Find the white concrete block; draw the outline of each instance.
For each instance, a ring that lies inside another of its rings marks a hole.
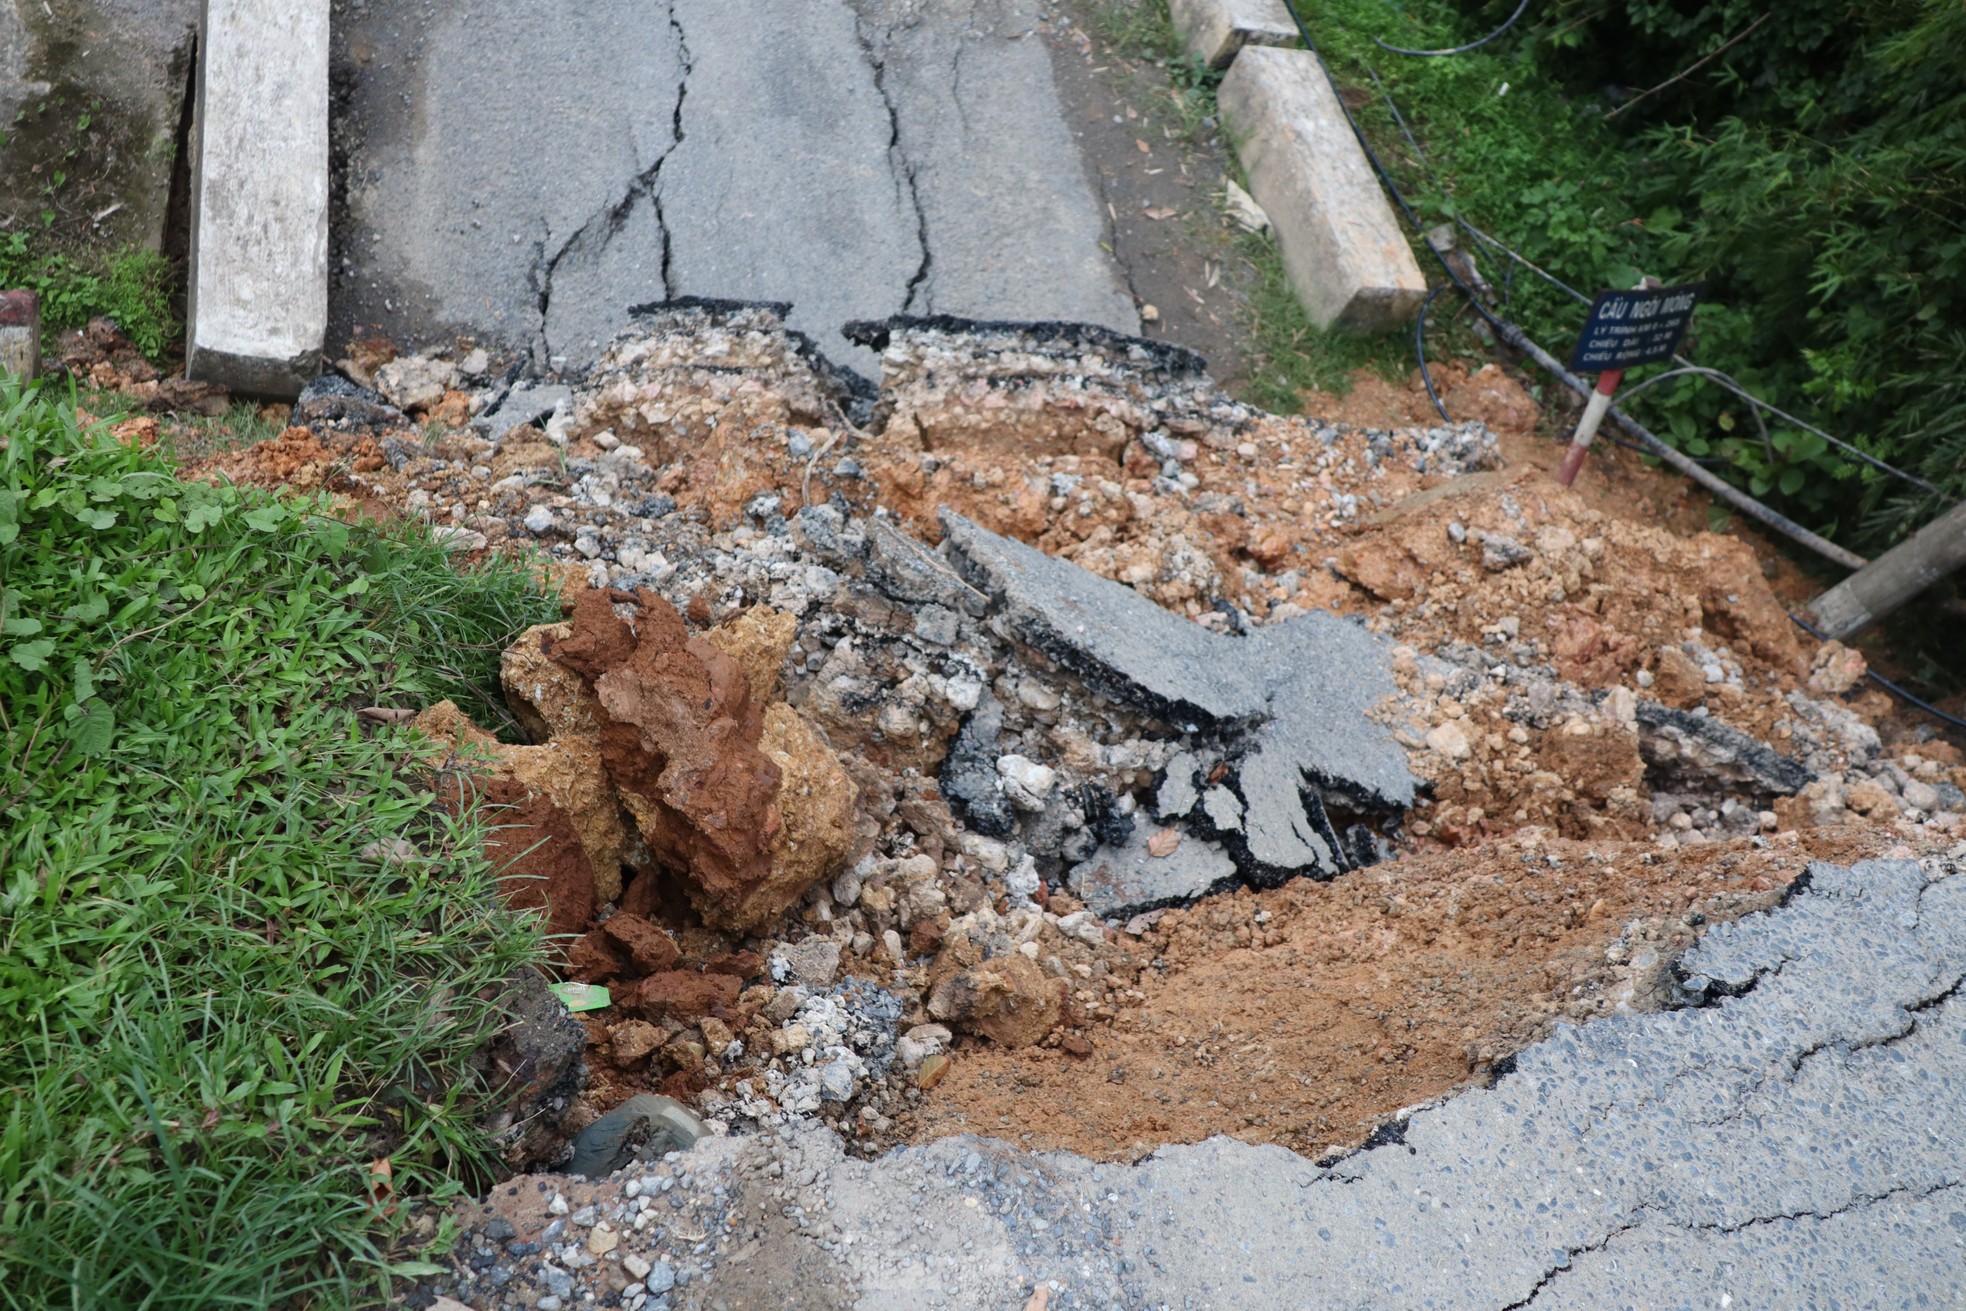
[[[1314,54],[1306,51],[1251,47],[1236,59],[1220,88],[1219,102],[1255,198],[1273,224],[1290,281],[1310,319],[1318,326],[1376,332],[1412,320],[1428,288],[1395,215]]]
[[[204,0],[194,146],[186,375],[257,395],[291,397],[318,372],[327,321],[328,91],[329,0]]]
[[[1245,45],[1283,46],[1293,43],[1299,34],[1282,0],[1169,0],[1171,19],[1185,48],[1213,69],[1226,69]]]
[[[0,291],[0,377],[12,376],[23,383],[38,377],[40,365],[39,347],[40,321],[37,293],[29,290]]]

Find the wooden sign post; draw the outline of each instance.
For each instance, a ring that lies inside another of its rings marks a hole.
[[[1627,369],[1671,358],[1686,332],[1703,285],[1693,284],[1667,288],[1648,278],[1638,289],[1602,292],[1598,295],[1568,365],[1573,374],[1598,373],[1598,379],[1556,478],[1562,485],[1571,486],[1584,463],[1599,426]]]
[[[11,376],[23,382],[33,380],[39,374],[40,326],[37,293],[25,290],[0,291],[0,375]]]

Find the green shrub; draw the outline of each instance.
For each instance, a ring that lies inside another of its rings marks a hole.
[[[417,782],[405,729],[365,735],[352,709],[492,697],[499,651],[514,631],[553,612],[515,562],[460,575],[423,529],[349,526],[310,503],[177,479],[160,457],[130,448],[46,393],[0,382],[0,1096],[0,1307],[338,1306],[378,1296],[400,1237],[366,1202],[370,1157],[390,1156],[397,1190],[442,1197],[489,1162],[473,1120],[483,1096],[466,1059],[497,1025],[501,982],[538,959],[538,924],[505,909],[482,854],[483,817],[449,817]],[[363,849],[402,837],[415,856],[385,863]]]
[[[1966,11],[1951,0],[1891,0],[1859,10],[1818,0],[1771,8],[1749,0],[1690,6],[1673,0],[1559,0],[1498,41],[1456,57],[1418,58],[1383,51],[1371,37],[1414,48],[1448,47],[1488,31],[1515,7],[1503,0],[1463,8],[1442,0],[1323,0],[1298,7],[1379,152],[1425,219],[1466,218],[1583,292],[1630,284],[1638,273],[1709,284],[1686,354],[1736,377],[1748,390],[1939,486],[1940,495],[1916,493],[1801,429],[1770,419],[1767,439],[1742,400],[1694,378],[1666,383],[1633,399],[1638,416],[1690,454],[1719,461],[1745,487],[1813,526],[1867,548],[1887,544],[1966,491],[1957,435],[1966,424],[1959,387],[1950,381],[1966,325],[1966,50]],[[1509,314],[1553,352],[1564,354],[1582,321],[1583,307],[1492,253],[1480,254],[1491,281],[1514,272]],[[1427,155],[1423,164],[1380,99],[1375,73],[1405,114]]]

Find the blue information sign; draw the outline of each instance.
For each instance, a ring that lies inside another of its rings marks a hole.
[[[1621,370],[1670,358],[1686,332],[1704,284],[1690,284],[1674,287],[1600,292],[1569,362],[1570,371],[1581,374]]]

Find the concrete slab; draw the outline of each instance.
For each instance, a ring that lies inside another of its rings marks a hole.
[[[346,218],[336,226],[333,340],[377,330],[409,346],[462,332],[531,356],[540,367],[583,367],[629,319],[628,306],[690,295],[793,302],[789,321],[833,358],[875,377],[878,357],[840,336],[843,322],[936,308],[993,318],[1066,318],[1137,330],[1133,303],[1103,245],[1105,215],[1064,121],[1030,0],[1001,0],[981,9],[963,0],[825,0],[789,7],[764,0],[615,0],[596,6],[557,0],[522,7],[439,0],[426,7],[353,6],[336,27],[336,67],[350,89],[338,145],[346,153]]]
[[[1299,34],[1282,0],[1169,0],[1170,17],[1185,49],[1209,67],[1220,70],[1228,68],[1245,45],[1287,46],[1295,43]]]
[[[327,321],[329,0],[204,0],[192,177],[186,376],[249,394],[293,398],[318,372]]]
[[[1305,51],[1251,47],[1236,60],[1220,87],[1219,102],[1251,184],[1249,189],[1272,222],[1291,283],[1309,318],[1320,327],[1379,332],[1412,320],[1428,289],[1411,249],[1315,55]]]
[[[1171,723],[1193,727],[1223,728],[1253,722],[1267,715],[1269,700],[1262,675],[1234,657],[1233,642],[1166,610],[1134,590],[984,528],[946,508],[940,514],[946,548],[961,574],[999,603],[1005,623],[1015,636],[1066,666],[1114,699],[1136,705]]]

